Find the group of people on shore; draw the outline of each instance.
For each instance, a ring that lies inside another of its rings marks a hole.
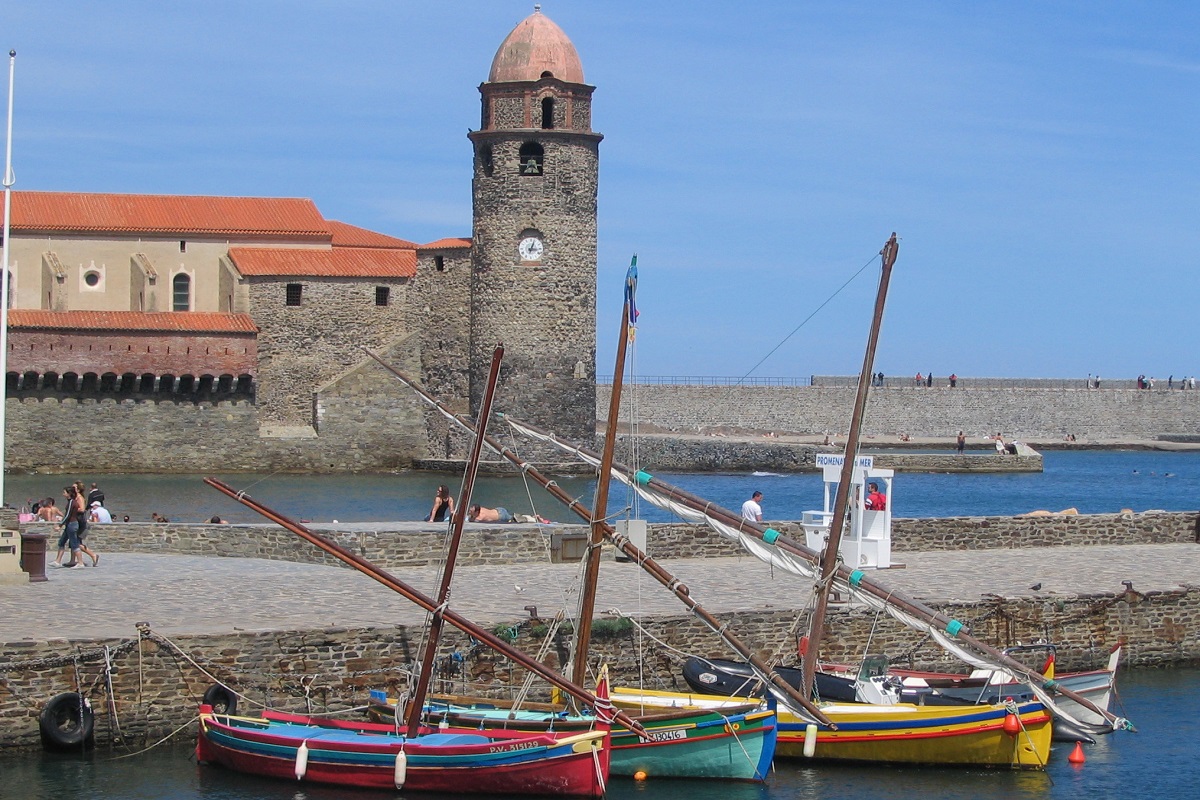
[[[49,566],[64,568],[84,568],[84,555],[91,559],[93,567],[98,566],[100,555],[86,545],[89,524],[105,524],[113,522],[111,514],[104,506],[105,497],[103,492],[94,481],[90,490],[86,490],[83,481],[76,481],[62,488],[64,504],[60,510],[53,495],[30,504],[30,512],[39,520],[62,524],[62,530],[57,544],[58,550],[56,557]],[[63,563],[64,556],[70,551],[70,562]]]
[[[468,520],[472,522],[515,523],[522,522],[529,523],[550,524],[550,519],[537,515],[515,515],[503,507],[490,508],[473,503],[468,509]],[[445,484],[437,488],[431,511],[423,520],[427,522],[446,522],[454,515],[454,500]]]

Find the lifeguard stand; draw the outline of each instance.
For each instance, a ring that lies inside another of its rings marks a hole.
[[[851,568],[889,568],[891,564],[891,526],[893,502],[892,484],[895,470],[874,468],[873,456],[859,456],[852,471],[847,524],[843,529],[839,552],[844,563]],[[824,511],[803,511],[802,523],[808,547],[819,552],[823,551],[828,540],[834,500],[845,456],[832,454],[817,454],[815,463],[822,468],[824,483]],[[864,488],[868,482],[878,482],[887,498],[886,508],[881,511],[867,510],[864,506]]]

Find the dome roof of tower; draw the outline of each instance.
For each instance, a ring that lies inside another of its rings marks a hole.
[[[535,6],[534,13],[518,24],[499,47],[491,66],[488,82],[536,81],[548,75],[568,83],[585,83],[582,65],[574,45],[558,25],[541,13],[540,6]]]

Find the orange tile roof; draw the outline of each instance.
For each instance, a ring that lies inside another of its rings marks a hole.
[[[11,227],[14,231],[48,231],[115,233],[145,233],[169,235],[200,234],[254,237],[286,237],[329,242],[331,235],[329,226],[311,200],[298,198],[261,198],[20,191],[12,194]]]
[[[416,249],[417,243],[393,237],[356,226],[333,220],[326,221],[333,236],[332,242],[333,246],[394,248],[407,249]]]
[[[249,315],[207,312],[145,312],[123,311],[61,311],[18,309],[10,309],[8,318],[10,329],[52,329],[210,333],[255,333],[259,330]]]
[[[228,252],[234,265],[243,276],[352,277],[413,277],[416,273],[416,251],[409,249],[389,249],[350,247],[339,247],[331,249],[297,248],[263,248],[235,247]]]
[[[419,246],[420,250],[439,249],[468,248],[472,246],[472,238],[444,238],[433,242]]]

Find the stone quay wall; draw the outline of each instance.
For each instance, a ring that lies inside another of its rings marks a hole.
[[[1200,542],[1200,513],[1153,511],[1131,514],[893,519],[893,552],[912,552],[1090,545],[1120,545]],[[300,545],[295,535],[276,525],[235,524],[115,523],[92,527],[93,540],[104,551],[257,558],[333,565],[341,563],[318,549]],[[445,530],[407,521],[369,526],[363,523],[315,526],[310,529],[386,569],[440,564]],[[466,526],[457,562],[466,566],[505,563],[547,563],[564,550],[562,540],[584,541],[588,536],[587,526],[510,524],[489,527],[473,524]],[[707,526],[684,523],[650,524],[646,551],[655,559],[729,557],[743,554],[737,545],[714,534]],[[21,529],[57,540],[58,524],[25,522]],[[775,521],[767,523],[800,542],[805,537],[799,522]],[[606,558],[616,557],[614,548],[605,548]]]
[[[96,737],[99,747],[141,748],[173,732],[188,742],[196,735],[194,716],[203,693],[218,680],[240,693],[239,711],[252,714],[262,706],[300,712],[344,711],[363,704],[370,689],[384,689],[394,696],[407,685],[402,670],[419,656],[421,630],[404,627],[337,628],[165,638],[153,632],[153,621],[146,621],[124,639],[95,641],[0,642],[0,751],[38,746],[38,713],[58,693],[82,691],[96,715]],[[1155,667],[1200,663],[1200,588],[1176,591],[1048,598],[999,598],[938,608],[968,625],[973,634],[998,646],[1049,639],[1059,645],[1059,669],[1075,670],[1101,667],[1113,645],[1125,641],[1124,666]],[[679,655],[657,646],[650,636],[681,652],[710,657],[729,655],[713,633],[691,614],[641,620],[611,620],[593,630],[590,664],[609,663],[616,682],[635,686],[642,675],[648,689],[684,689]],[[894,664],[921,669],[959,670],[957,665],[922,637],[864,609],[835,604],[830,609],[823,655],[834,662],[856,663],[863,657],[862,643],[870,640],[872,652],[888,653]],[[524,677],[520,669],[454,630],[443,637],[434,690],[460,692],[467,688],[497,697],[513,697]],[[794,663],[797,646],[793,608],[723,615],[732,629],[762,657],[784,656],[784,663]],[[536,653],[546,633],[545,626],[525,618],[491,628],[528,654]],[[566,659],[568,639],[560,632],[544,663],[558,670]],[[546,700],[549,688],[538,680],[531,699]]]
[[[905,434],[952,439],[960,429],[974,437],[1000,432],[1008,439],[1059,440],[1072,433],[1080,440],[1145,438],[1200,433],[1200,392],[1115,388],[1091,389],[1080,387],[1032,388],[1013,386],[947,388],[943,387],[888,386],[871,390],[862,435],[892,438]],[[637,384],[639,423],[644,429],[686,434],[704,434],[724,429],[804,435],[845,434],[856,390],[849,386],[749,386]],[[612,386],[597,385],[597,409],[607,409]]]

